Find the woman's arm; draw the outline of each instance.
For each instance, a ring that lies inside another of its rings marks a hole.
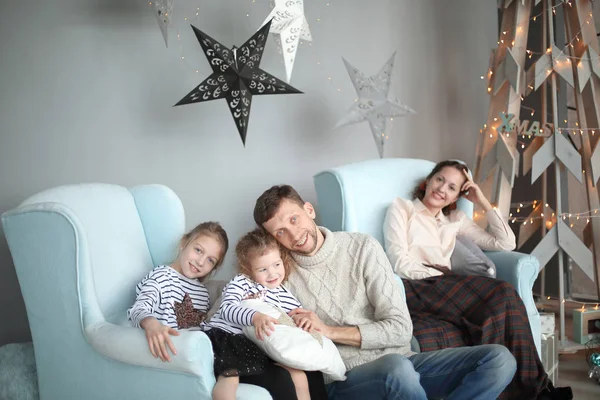
[[[490,229],[489,233],[480,227],[471,219],[463,215],[461,217],[461,224],[458,233],[466,236],[484,250],[499,250],[510,251],[515,249],[516,245],[516,239],[514,233],[502,216],[497,208],[492,207],[478,185],[474,183],[467,171],[463,171],[466,177],[466,181],[461,190],[467,192],[465,196],[468,200],[480,206],[485,212]]]
[[[385,219],[383,229],[386,251],[386,253],[392,265],[394,272],[403,278],[410,279],[421,279],[441,275],[440,271],[427,267],[420,262],[416,260],[409,254],[408,239],[408,214],[413,211],[406,207],[406,203],[396,199],[392,203],[388,208]]]
[[[472,220],[465,215],[461,216],[461,224],[458,233],[463,235],[469,238],[483,250],[492,251],[511,251],[515,249],[516,245],[516,239],[512,230],[508,225],[507,221],[503,219],[498,209],[491,209],[486,214],[490,229],[490,233],[479,226]]]

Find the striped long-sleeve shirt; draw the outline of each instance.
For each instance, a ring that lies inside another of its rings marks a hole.
[[[205,286],[196,279],[189,279],[168,266],[161,265],[152,270],[136,287],[136,300],[132,307],[127,311],[128,317],[134,326],[139,327],[142,320],[147,317],[154,317],[163,324],[172,328],[178,328],[174,307],[174,302],[182,303],[186,292],[190,296],[194,309],[205,312],[209,309],[209,293]]]
[[[300,302],[283,286],[273,289],[269,289],[242,274],[238,274],[224,287],[222,295],[222,300],[220,308],[210,320],[204,324],[205,330],[213,328],[218,328],[234,334],[242,334],[242,326],[251,326],[253,316],[257,311],[243,307],[240,304],[243,300],[255,298],[261,299],[265,302],[280,308],[287,313],[296,308],[301,307]]]

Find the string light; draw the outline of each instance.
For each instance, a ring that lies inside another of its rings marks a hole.
[[[571,63],[571,59],[583,61],[592,61],[600,59],[600,56],[596,57],[587,57],[583,56],[581,57],[571,56],[565,53],[565,49],[569,48],[574,48],[573,42],[580,42],[580,34],[582,34],[583,26],[557,55],[553,57],[553,65],[560,66],[560,59],[562,58],[566,59],[567,63]],[[552,69],[545,69],[547,70],[542,70],[528,82],[526,82],[526,86],[532,90],[533,90],[531,83],[536,81],[538,79],[539,75],[544,73],[549,74],[553,73]],[[525,48],[528,58],[532,58],[533,54],[541,55],[552,53],[552,48],[550,47],[545,50],[545,53],[532,51],[532,50]],[[553,14],[556,14],[556,8],[564,5],[566,3],[560,2],[557,4],[551,7]],[[581,25],[590,24],[594,14],[590,12],[587,19]],[[543,12],[529,18],[535,22],[538,16],[542,16]],[[514,41],[512,41],[512,48],[515,49],[523,48],[523,46],[514,47]],[[497,45],[504,44],[504,39],[500,39]],[[519,25],[516,30],[519,32],[523,29]],[[487,91],[490,93],[492,92],[491,86],[489,86]],[[506,30],[501,33],[506,36]],[[523,101],[522,95],[521,97],[520,101]],[[513,102],[517,100],[516,98]]]
[[[572,56],[565,54],[564,49],[563,49],[556,58],[557,59],[563,57],[567,59],[570,63],[570,59],[581,60],[587,60],[591,61],[596,59],[600,59],[600,56],[591,58],[592,57],[580,57]],[[574,48],[573,44],[575,41],[580,42],[580,34],[582,34],[583,28],[577,32],[574,37],[570,42],[565,45],[565,48],[569,47]],[[545,53],[532,51],[526,48],[526,51],[530,59],[533,54],[541,55]],[[590,24],[593,17],[593,13],[589,13],[587,18],[584,24]],[[554,13],[555,8],[562,5],[562,2],[552,8]],[[546,49],[546,53],[551,53],[551,48]],[[541,13],[536,16],[542,15]],[[517,48],[522,48],[521,46]]]
[[[585,218],[585,223],[588,224],[591,222],[591,218],[600,218],[600,215],[597,215],[599,209],[591,209],[591,210],[575,213],[562,213],[558,216],[564,220],[569,219],[570,226],[573,227],[576,222]],[[549,221],[552,225],[555,223],[555,212],[550,213],[552,218],[548,219],[542,208],[539,216],[514,216],[512,212],[509,215],[509,219],[511,223],[522,222],[523,225],[532,224],[536,220],[546,220],[546,224],[547,226]],[[537,199],[532,201],[512,203],[511,202],[510,209],[516,208],[516,214],[520,213],[522,208],[531,207],[535,210],[539,202]],[[545,208],[549,208],[549,203],[544,203]],[[574,221],[570,220],[574,217]]]
[[[573,300],[569,298],[570,299],[563,299],[562,303],[572,303],[581,305],[581,311],[584,311],[586,306],[594,307],[592,308],[597,311],[600,307],[600,303],[594,302],[585,302]],[[559,298],[551,296],[545,296],[547,301],[548,300],[559,300]],[[541,295],[534,293],[535,296],[541,297]]]

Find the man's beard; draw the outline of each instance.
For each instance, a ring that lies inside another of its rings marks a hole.
[[[295,252],[300,254],[307,255],[308,255],[314,252],[317,246],[318,242],[318,238],[317,229],[318,229],[315,222],[313,220],[313,224],[312,229],[308,229],[308,235],[313,241],[313,245],[311,249],[306,250],[302,250],[294,249]]]

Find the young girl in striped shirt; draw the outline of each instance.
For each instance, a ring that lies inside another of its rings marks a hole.
[[[242,330],[243,326],[254,326],[257,338],[261,340],[270,335],[278,321],[274,318],[254,310],[243,307],[240,303],[248,299],[260,299],[283,310],[288,313],[292,310],[301,307],[300,303],[282,284],[286,279],[290,271],[290,258],[286,251],[281,250],[275,239],[261,229],[255,229],[241,238],[236,247],[240,273],[233,278],[223,289],[222,302],[218,311],[204,326],[205,331],[212,343],[214,352],[214,371],[218,381],[213,390],[213,400],[236,399],[236,392],[239,382],[255,384],[266,388],[275,400],[289,397],[289,393],[283,394],[270,373],[276,368],[285,368],[291,376],[298,400],[312,399],[326,399],[327,395],[322,374],[318,371],[305,372],[277,364],[244,335]],[[311,326],[302,326],[309,331]]]
[[[176,350],[169,335],[179,336],[177,329],[199,328],[209,308],[210,299],[208,291],[202,282],[221,265],[228,248],[228,239],[225,230],[217,222],[206,222],[200,224],[181,238],[177,257],[171,265],[161,265],[152,270],[136,287],[136,301],[128,311],[128,317],[134,326],[144,328],[150,351],[154,357],[158,357],[163,361],[170,361],[169,349],[175,356]]]

